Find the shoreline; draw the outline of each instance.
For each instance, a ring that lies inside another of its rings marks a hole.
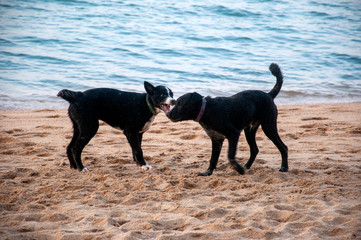
[[[52,109],[56,110],[67,109],[69,103],[55,96],[55,95],[49,99],[39,99],[29,98],[28,100],[22,99],[1,99],[3,105],[4,106],[0,105],[0,111],[7,110],[31,110]],[[334,104],[338,104],[359,103],[361,102],[360,98],[356,96],[352,97],[344,98],[338,98],[339,95],[335,96],[331,96],[325,97],[326,96],[314,97],[309,97],[309,95],[302,96],[298,95],[290,97],[281,96],[284,89],[275,100],[277,106],[305,105]],[[203,96],[218,97],[227,97],[233,94],[223,94],[219,95],[207,94],[200,92]],[[142,93],[142,91],[137,91],[135,92]],[[289,100],[292,99],[292,101]]]
[[[0,110],[0,142],[2,146],[0,153],[0,208],[2,213],[0,217],[0,239],[89,239],[93,238],[122,239],[240,239],[357,239],[361,237],[361,102],[352,103],[296,105],[279,105],[278,125],[280,137],[288,147],[290,172],[286,173],[277,172],[282,161],[278,150],[259,128],[257,135],[257,143],[260,151],[251,169],[244,175],[239,175],[229,165],[226,158],[228,142],[224,144],[217,168],[211,177],[198,177],[197,173],[204,171],[208,167],[211,148],[210,140],[198,123],[190,121],[172,124],[163,113],[158,115],[149,131],[144,134],[142,146],[146,162],[154,167],[152,171],[143,172],[133,162],[130,148],[123,133],[102,122],[97,134],[85,148],[82,156],[84,165],[93,170],[87,174],[70,169],[65,150],[72,136],[72,127],[65,109],[13,110]],[[237,160],[244,165],[250,153],[243,132],[238,143]]]

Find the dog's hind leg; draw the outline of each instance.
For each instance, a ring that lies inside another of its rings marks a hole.
[[[212,151],[209,168],[205,172],[197,174],[199,175],[197,176],[210,176],[216,168],[219,157],[222,147],[224,140],[223,138],[211,138],[212,142]]]
[[[76,162],[77,168],[80,171],[89,171],[89,169],[84,167],[81,160],[81,155],[82,151],[84,148],[94,136],[99,128],[99,124],[98,120],[94,119],[84,118],[79,125],[79,136],[75,143],[74,144],[72,150],[73,156]]]
[[[139,143],[141,146],[142,143],[143,133],[139,133],[138,136]]]
[[[255,124],[244,129],[246,139],[250,148],[250,157],[248,161],[244,166],[246,169],[250,169],[259,151],[256,142],[256,133],[260,125],[260,123],[255,123]]]
[[[228,159],[233,168],[240,174],[244,175],[244,168],[239,164],[235,158],[237,146],[239,138],[240,133],[239,132],[235,132],[231,134],[227,136],[227,137],[229,144],[228,155]]]
[[[73,124],[73,136],[71,140],[71,141],[67,147],[67,155],[69,160],[70,166],[70,168],[75,169],[77,169],[77,166],[73,156],[73,148],[74,144],[78,138],[79,136],[79,128],[76,122],[72,119],[71,120]]]
[[[279,150],[281,154],[282,158],[282,162],[281,167],[279,171],[283,172],[287,172],[288,170],[288,150],[287,146],[283,143],[279,136],[277,129],[277,123],[276,118],[275,120],[271,122],[267,122],[266,124],[262,123],[262,128],[265,134],[276,146]]]

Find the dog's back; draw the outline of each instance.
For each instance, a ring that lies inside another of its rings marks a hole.
[[[251,124],[250,122],[264,118],[270,115],[277,115],[277,108],[273,100],[277,96],[281,89],[283,82],[283,75],[278,65],[273,62],[269,67],[269,69],[274,76],[275,76],[277,80],[272,90],[268,93],[258,90],[250,90],[241,92],[234,95],[228,98],[230,102],[229,106],[231,106],[231,112],[235,121],[239,126]]]
[[[96,88],[81,92],[76,92],[65,89],[59,92],[58,96],[68,101],[70,104],[68,111],[71,118],[75,119],[80,114],[79,111],[81,108],[81,114],[89,118],[99,119],[104,121],[113,127],[123,129],[127,126],[138,125],[144,124],[151,115],[151,113],[147,114],[138,114],[141,112],[147,112],[147,107],[145,103],[145,93],[141,93],[127,92],[109,88]]]

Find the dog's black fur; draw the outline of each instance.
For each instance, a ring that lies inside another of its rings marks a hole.
[[[277,129],[277,108],[273,99],[279,94],[283,81],[283,76],[281,70],[277,64],[272,63],[269,68],[272,73],[277,79],[275,86],[269,93],[255,90],[241,92],[230,97],[215,97],[217,98],[206,97],[206,105],[204,113],[199,122],[206,132],[212,141],[212,152],[209,167],[207,171],[199,174],[201,176],[207,176],[211,175],[216,167],[224,139],[227,138],[229,142],[228,159],[233,167],[241,174],[244,174],[244,168],[235,160],[237,145],[241,131],[244,129],[247,141],[250,147],[250,158],[244,167],[249,169],[253,163],[258,152],[258,148],[256,144],[255,137],[257,129],[261,125],[263,130],[266,135],[277,147],[281,153],[282,157],[281,172],[288,172],[288,148],[279,137]],[[174,107],[167,115],[171,120],[175,122],[187,120],[195,120],[200,112],[203,98],[199,93],[188,93],[178,98]]]
[[[70,104],[68,111],[69,116],[73,124],[73,136],[71,141],[67,148],[67,154],[71,168],[81,171],[88,171],[89,169],[84,167],[81,160],[81,153],[84,148],[97,132],[99,125],[99,119],[116,128],[123,130],[132,149],[133,158],[136,163],[145,170],[150,168],[144,160],[141,146],[143,133],[148,130],[156,114],[162,110],[167,113],[170,109],[170,105],[174,105],[173,93],[169,88],[162,86],[155,87],[148,82],[144,82],[144,86],[147,93],[137,93],[121,91],[115,89],[105,88],[101,88],[91,89],[84,92],[76,92],[64,89],[59,92],[58,96],[68,101]],[[147,96],[149,103],[154,111],[152,113],[146,101]]]

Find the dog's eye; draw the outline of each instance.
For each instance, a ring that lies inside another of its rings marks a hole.
[[[162,99],[163,98],[167,96],[165,94],[161,94]]]

